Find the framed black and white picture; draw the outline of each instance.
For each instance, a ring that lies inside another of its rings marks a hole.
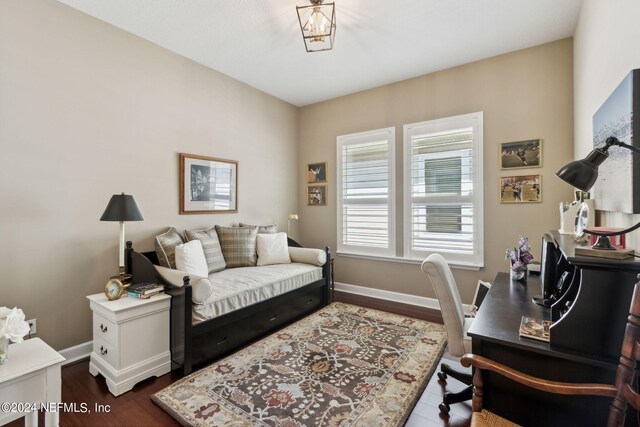
[[[598,178],[593,188],[596,209],[631,214],[640,213],[640,158],[626,148],[613,146],[608,151],[609,155],[607,160],[598,167]],[[640,68],[630,72],[615,89],[593,116],[593,148],[603,147],[607,138],[612,136],[629,145],[638,146],[634,141],[640,134],[640,121],[637,116],[640,112]]]
[[[237,201],[238,181],[238,161],[180,153],[179,158],[180,192],[180,214],[234,213],[238,211]]]
[[[307,206],[327,206],[327,187],[320,185],[309,185],[307,188]]]
[[[500,178],[500,203],[532,203],[541,202],[542,194],[542,184],[540,175],[525,175],[521,176],[508,176]]]
[[[309,184],[322,183],[327,183],[327,162],[322,162],[320,163],[311,163],[307,164],[307,181]]]
[[[501,169],[532,168],[542,166],[542,139],[530,139],[532,140],[527,140],[503,143],[500,144],[500,161]]]

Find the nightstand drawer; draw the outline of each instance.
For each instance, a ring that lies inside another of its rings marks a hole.
[[[116,335],[117,327],[116,323],[110,321],[98,314],[94,312],[93,321],[93,337],[102,339],[110,344],[115,345],[116,343]]]
[[[117,362],[117,351],[115,346],[101,339],[93,339],[93,351],[97,356],[101,358],[112,367],[115,369],[118,369]]]

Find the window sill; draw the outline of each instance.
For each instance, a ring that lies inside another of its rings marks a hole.
[[[369,260],[410,264],[422,264],[423,259],[417,259],[393,256],[372,255],[343,252],[336,252],[336,256]],[[449,265],[452,269],[479,271],[483,266],[450,262]]]

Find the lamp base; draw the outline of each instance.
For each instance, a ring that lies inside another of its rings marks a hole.
[[[125,271],[125,267],[123,266],[119,266],[119,271],[117,276],[113,276],[113,278],[116,278],[120,280],[123,284],[127,284],[131,282],[132,276],[131,274],[127,274]]]
[[[598,236],[596,243],[592,246],[591,245],[592,249],[601,250],[616,250],[616,248],[612,245],[608,236]]]

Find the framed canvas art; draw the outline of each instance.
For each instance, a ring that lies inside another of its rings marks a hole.
[[[311,163],[307,164],[307,182],[311,184],[318,183],[327,183],[327,162],[322,162],[320,163]]]
[[[327,187],[318,185],[311,185],[307,187],[307,206],[327,206]]]
[[[503,143],[500,144],[500,164],[502,169],[530,168],[542,166],[542,139],[533,139],[531,140],[527,140]]]
[[[238,211],[237,201],[238,181],[238,161],[181,153],[179,157],[180,197],[180,214],[232,213]]]
[[[631,214],[640,213],[640,158],[628,149],[614,146],[609,149],[609,158],[598,167],[598,178],[592,190],[596,209]],[[593,116],[593,148],[603,147],[607,138],[611,136],[617,137],[621,142],[638,147],[635,139],[640,137],[640,120],[634,114],[640,114],[640,68],[630,72],[611,94]]]

